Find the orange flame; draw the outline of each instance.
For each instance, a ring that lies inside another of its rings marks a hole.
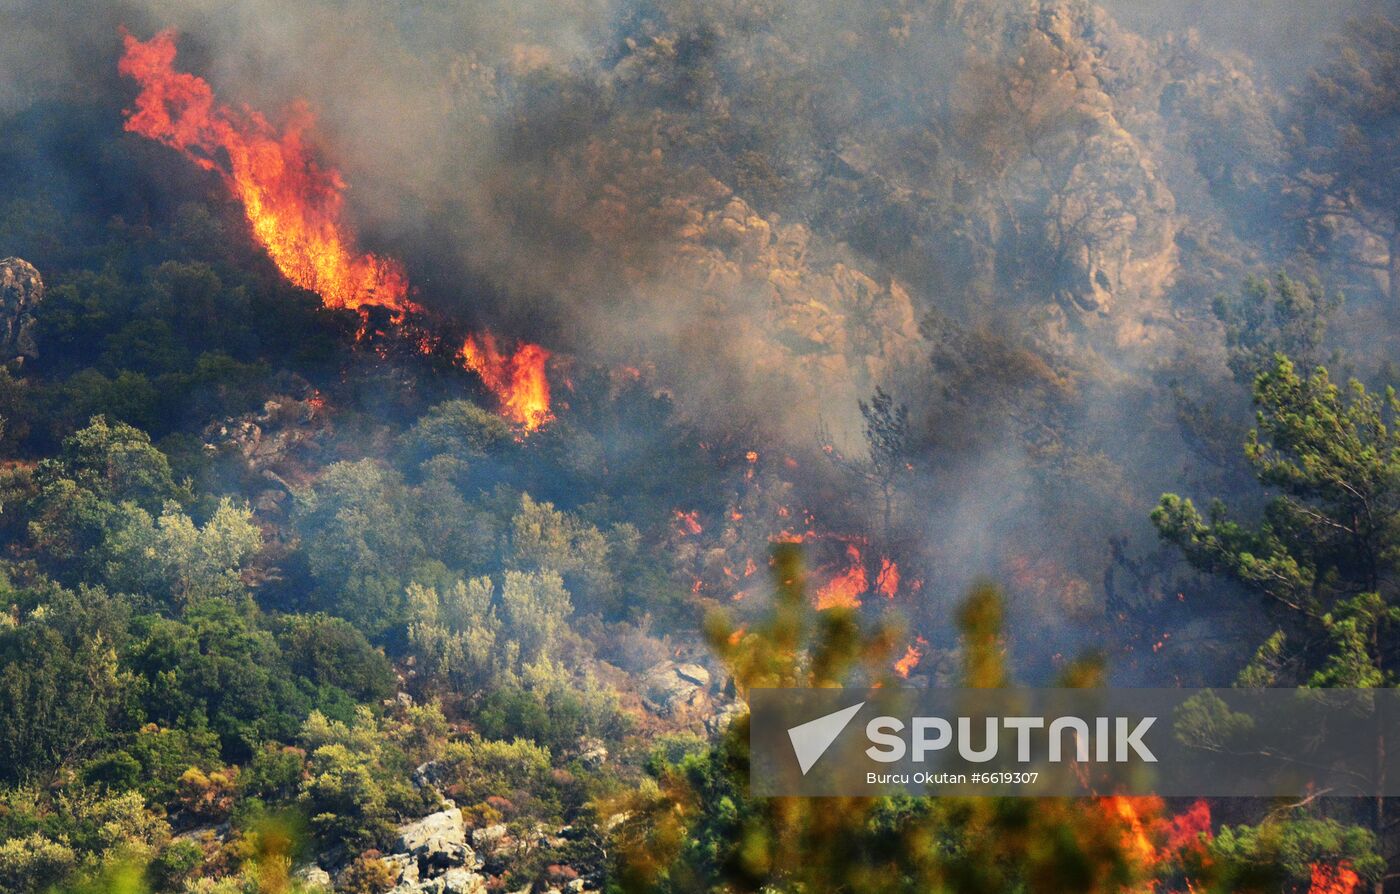
[[[318,294],[326,307],[361,311],[371,304],[389,309],[398,323],[407,312],[423,312],[409,297],[407,274],[399,260],[358,252],[342,219],[344,182],[337,170],[319,166],[303,139],[313,121],[305,106],[296,107],[286,128],[279,134],[262,115],[250,109],[237,111],[217,101],[209,84],[197,76],[173,70],[176,53],[174,33],[166,29],[144,43],[123,30],[124,54],[117,65],[120,74],[133,78],[140,87],[133,109],[126,111],[125,129],[175,148],[201,168],[216,173],[241,203],[255,238],[289,282]],[[540,345],[523,343],[511,354],[501,353],[491,333],[468,337],[458,356],[498,398],[502,414],[529,432],[551,420],[549,383],[545,368],[552,354]],[[418,349],[430,354],[437,340],[421,333]]]
[[[1160,806],[1160,798],[1141,798],[1122,796],[1112,796],[1105,800],[1106,808],[1123,824],[1123,847],[1130,857],[1139,864],[1146,867],[1154,866],[1157,861],[1157,850],[1148,834],[1143,819],[1143,814],[1155,812]]]
[[[125,129],[177,149],[202,168],[219,174],[232,193],[240,200],[257,241],[264,246],[280,271],[294,284],[319,294],[328,307],[356,309],[372,304],[386,307],[400,314],[415,307],[408,297],[408,281],[400,262],[354,251],[342,222],[344,182],[336,169],[319,167],[302,139],[313,119],[304,107],[294,109],[292,120],[280,135],[257,111],[244,110],[241,114],[216,101],[209,84],[199,77],[173,70],[176,51],[173,32],[166,30],[144,43],[124,32],[125,53],[118,65],[119,72],[136,80],[141,89],[133,110],[128,110]]]
[[[1309,894],[1352,894],[1360,880],[1358,875],[1345,860],[1335,866],[1320,863],[1311,864],[1311,879]]]
[[[478,336],[468,335],[459,355],[467,367],[478,374],[500,403],[502,414],[519,425],[528,433],[553,419],[550,409],[550,389],[545,367],[551,355],[548,350],[536,344],[524,343],[512,354],[502,352],[490,332]]]
[[[913,644],[909,645],[904,656],[894,664],[894,673],[902,679],[907,679],[922,658],[924,649],[927,645],[927,641],[923,636],[918,636]]]
[[[876,581],[876,590],[886,598],[893,599],[897,594],[900,582],[900,573],[897,563],[887,557],[882,557],[880,569]]]
[[[866,571],[860,550],[855,544],[848,544],[846,550],[849,563],[847,569],[838,574],[817,591],[815,604],[818,611],[836,607],[858,608],[861,604],[861,596],[867,592],[869,586]]]
[[[1155,796],[1113,796],[1100,799],[1100,804],[1109,820],[1120,826],[1122,845],[1129,859],[1143,869],[1151,871],[1172,860],[1181,860],[1186,853],[1203,854],[1205,843],[1211,839],[1211,812],[1207,801],[1199,799],[1184,812],[1175,816],[1165,816],[1163,799]],[[1140,890],[1148,892],[1157,890],[1158,881],[1150,878]],[[1187,879],[1187,891],[1196,890]]]

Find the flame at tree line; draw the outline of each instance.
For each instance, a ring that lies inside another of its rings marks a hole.
[[[1150,871],[1179,860],[1186,853],[1195,852],[1199,855],[1206,842],[1212,838],[1212,820],[1210,806],[1206,800],[1198,799],[1180,814],[1166,815],[1162,798],[1154,796],[1117,796],[1104,797],[1099,802],[1106,815],[1121,827],[1124,851],[1133,862]],[[1353,894],[1360,882],[1360,877],[1346,860],[1334,865],[1320,862],[1311,864],[1308,894]],[[1158,892],[1159,881],[1151,878],[1140,891]],[[1185,891],[1189,894],[1198,890],[1187,878]]]
[[[241,113],[217,101],[209,84],[197,76],[175,71],[176,46],[173,31],[165,30],[144,42],[123,31],[124,52],[117,69],[135,80],[140,88],[124,128],[176,149],[200,167],[217,174],[242,205],[254,236],[289,282],[316,293],[328,308],[357,310],[364,314],[368,305],[388,308],[396,325],[410,312],[421,315],[424,311],[410,299],[407,275],[399,260],[356,251],[342,219],[344,182],[336,170],[318,165],[303,139],[313,120],[305,106],[294,106],[287,126],[279,133],[260,113],[245,108]],[[547,366],[551,353],[539,345],[524,343],[513,353],[503,352],[490,332],[468,337],[457,355],[465,367],[476,373],[499,400],[501,413],[528,432],[552,419]],[[424,352],[433,350],[439,340],[430,336],[421,342]]]

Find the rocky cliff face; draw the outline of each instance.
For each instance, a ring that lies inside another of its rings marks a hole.
[[[1150,40],[1121,27],[1103,9],[1084,0],[970,3],[878,2],[823,10],[801,23],[759,2],[737,9],[683,3],[630,20],[612,61],[583,81],[553,71],[552,98],[569,97],[570,130],[510,107],[521,120],[510,170],[489,182],[478,218],[493,217],[495,244],[480,253],[500,279],[537,295],[562,296],[541,313],[561,314],[578,353],[651,357],[664,384],[697,409],[747,400],[757,419],[794,416],[801,432],[923,357],[916,324],[933,310],[972,325],[1008,325],[1060,356],[1105,353],[1145,364],[1169,355],[1187,316],[1207,315],[1211,296],[1256,260],[1242,247],[1269,224],[1256,199],[1282,143],[1270,122],[1272,95],[1255,81],[1246,63],[1208,51],[1191,35]],[[494,77],[459,84],[479,101],[505,102],[512,74],[506,65]],[[531,76],[552,70],[545,59]]]
[[[45,290],[43,281],[37,269],[26,261],[13,257],[0,259],[0,363],[22,363],[24,358],[37,356],[38,351],[33,337],[34,313],[44,297]]]

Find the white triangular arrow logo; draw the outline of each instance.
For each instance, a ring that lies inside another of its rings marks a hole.
[[[825,752],[863,706],[865,701],[855,705],[788,729],[789,736],[802,773],[805,777],[808,771]]]

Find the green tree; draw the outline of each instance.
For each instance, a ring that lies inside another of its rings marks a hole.
[[[313,828],[326,844],[346,844],[356,851],[371,847],[387,848],[392,842],[394,822],[424,813],[434,805],[432,796],[414,788],[410,780],[415,766],[441,755],[446,724],[436,707],[410,709],[401,717],[376,718],[368,707],[359,708],[349,723],[332,720],[314,711],[303,725],[299,738],[308,751],[308,771],[301,785],[300,800],[311,819]]]
[[[1280,353],[1253,382],[1258,426],[1249,433],[1244,452],[1260,483],[1274,494],[1256,525],[1233,520],[1218,500],[1205,515],[1188,499],[1166,493],[1151,517],[1161,536],[1179,547],[1193,567],[1227,577],[1264,597],[1277,627],[1240,672],[1239,683],[1246,686],[1395,687],[1396,627],[1400,620],[1394,572],[1400,557],[1400,432],[1394,427],[1400,403],[1392,389],[1379,396],[1353,380],[1345,390],[1332,383],[1324,367],[1305,377]],[[1215,848],[1228,872],[1250,874],[1265,855],[1284,856],[1295,880],[1307,878],[1299,852],[1351,863],[1362,877],[1378,880],[1386,869],[1373,848],[1395,855],[1394,830],[1387,828],[1385,799],[1375,798],[1369,817],[1359,817],[1354,803],[1344,810],[1352,824],[1318,819],[1309,809],[1295,808],[1260,825],[1232,830]],[[1354,825],[1356,819],[1371,822],[1373,833]]]
[[[448,456],[463,462],[469,466],[513,443],[514,434],[502,417],[466,400],[454,400],[437,405],[421,418],[400,439],[401,458],[406,467],[415,467],[435,457]]]
[[[1327,294],[1318,279],[1296,280],[1279,271],[1272,279],[1256,276],[1247,278],[1236,296],[1219,295],[1214,301],[1214,312],[1224,326],[1229,366],[1237,381],[1249,385],[1256,376],[1269,370],[1277,354],[1283,354],[1308,370],[1329,360],[1324,353],[1324,344],[1330,319],[1343,303],[1340,296]]]
[[[1324,368],[1302,377],[1288,359],[1278,354],[1272,368],[1257,377],[1254,394],[1259,410],[1257,428],[1251,431],[1244,451],[1260,482],[1276,493],[1256,527],[1234,521],[1219,502],[1205,515],[1188,499],[1166,493],[1152,516],[1160,535],[1181,548],[1189,562],[1205,571],[1223,573],[1267,597],[1277,609],[1285,644],[1272,654],[1290,672],[1280,676],[1280,683],[1304,683],[1325,665],[1333,647],[1327,628],[1363,608],[1365,594],[1378,594],[1386,605],[1394,605],[1393,574],[1400,552],[1400,434],[1393,425],[1400,403],[1392,390],[1377,396],[1353,380],[1345,390],[1332,383]],[[1377,671],[1392,664],[1392,638],[1382,635],[1393,620],[1387,612],[1370,612],[1378,634],[1366,648],[1366,659]]]
[[[163,726],[213,731],[219,735],[225,755],[231,760],[248,756],[262,741],[289,741],[313,707],[312,688],[291,673],[273,634],[258,627],[246,609],[222,600],[206,600],[192,605],[179,620],[156,617],[139,619],[137,632],[125,656],[125,663],[140,679],[138,698],[147,718]]]
[[[332,614],[348,619],[373,639],[406,622],[406,588],[411,581],[426,579],[419,573],[428,562],[422,541],[417,534],[410,493],[398,473],[372,460],[334,463],[325,470],[308,491],[298,494],[293,521],[305,538],[305,553],[317,587],[316,602]]]
[[[224,497],[209,521],[200,527],[173,502],[168,502],[157,519],[136,504],[124,504],[112,521],[102,550],[108,557],[105,579],[113,589],[155,596],[168,605],[183,606],[204,598],[233,598],[246,593],[238,573],[262,544],[261,532],[252,520],[251,510]]]
[[[442,591],[417,584],[410,585],[408,594],[413,620],[409,629],[409,650],[421,675],[435,685],[443,685],[462,694],[475,694],[492,682],[497,662],[504,660],[513,663],[518,647],[504,643],[498,648],[502,625],[493,603],[494,589],[489,578],[482,577],[466,582],[459,581]]]
[[[159,513],[166,502],[188,500],[188,488],[175,483],[168,460],[142,431],[123,423],[111,424],[101,416],[93,418],[88,426],[67,438],[58,457],[41,461],[35,471],[37,494],[28,510],[30,538],[48,561],[95,575],[100,573],[100,548],[121,514],[124,503],[154,514]]]
[[[610,605],[615,601],[618,585],[612,569],[608,538],[598,528],[571,514],[557,510],[552,503],[535,501],[527,494],[521,496],[520,509],[512,519],[509,566],[521,570],[551,572],[562,577],[564,585],[583,603],[591,606]]]
[[[11,626],[0,626],[0,780],[12,782],[49,777],[61,767],[85,758],[106,741],[117,718],[130,680],[117,661],[126,636],[124,608],[100,589],[81,588],[77,593],[50,585],[39,591],[21,594],[26,604],[15,606],[19,621]]]

